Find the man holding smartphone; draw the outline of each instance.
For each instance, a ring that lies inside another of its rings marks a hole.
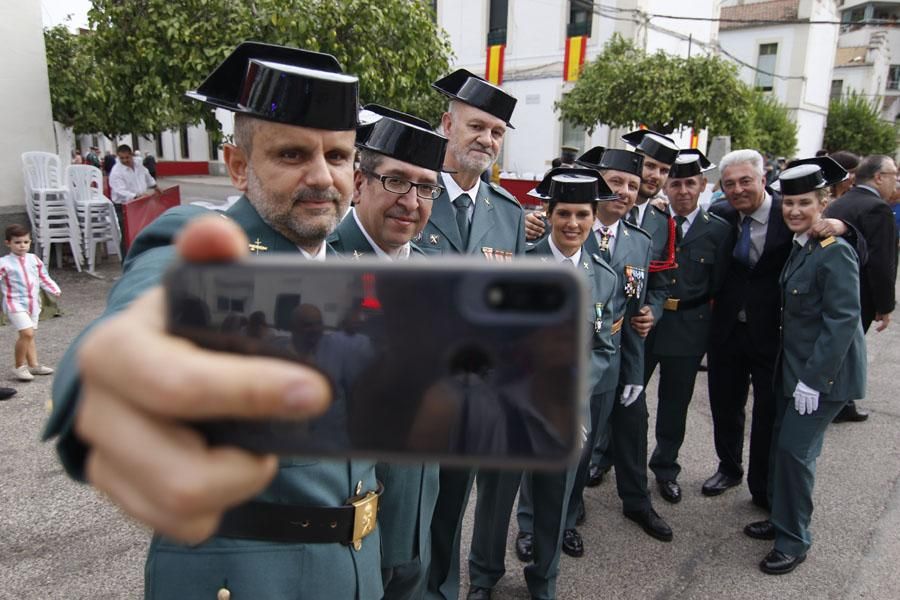
[[[445,191],[433,202],[432,213],[422,233],[414,239],[427,255],[458,254],[480,255],[489,260],[508,261],[525,251],[524,212],[517,200],[499,186],[481,181],[480,176],[497,160],[517,100],[500,88],[461,68],[432,84],[435,89],[450,99],[448,110],[442,115],[441,129],[448,139],[445,173],[440,178]],[[432,525],[432,559],[428,584],[428,597],[454,599],[459,595],[459,558],[462,521],[474,478],[473,469],[442,468],[440,472],[440,490]],[[503,475],[502,471],[481,471],[479,475],[478,506],[495,496]],[[490,530],[492,523],[486,524],[476,508],[476,532]]]
[[[438,183],[438,173],[442,171],[447,139],[432,131],[428,123],[410,115],[375,105],[367,105],[361,113],[356,143],[359,153],[359,165],[354,174],[354,206],[327,241],[339,252],[355,259],[374,255],[383,260],[407,260],[415,256],[424,256],[422,250],[411,241],[424,227],[431,213],[433,201],[444,191]],[[439,468],[437,464],[401,465],[378,462],[375,473],[385,489],[378,517],[382,540],[382,571],[385,600],[423,597],[431,550],[430,527],[438,492]]]
[[[210,76],[190,97],[235,112],[235,145],[225,145],[224,157],[234,185],[245,195],[223,215],[208,216],[200,207],[178,207],[164,214],[137,237],[103,316],[73,344],[60,366],[54,387],[53,410],[44,435],[57,436],[60,459],[72,477],[90,482],[130,514],[156,531],[146,566],[145,596],[149,598],[382,598],[379,533],[373,522],[354,528],[357,511],[376,511],[380,492],[371,461],[321,461],[260,456],[229,446],[212,447],[185,421],[215,418],[307,418],[324,412],[331,398],[329,383],[316,371],[290,362],[206,351],[166,333],[164,296],[158,284],[165,269],[176,257],[194,261],[229,261],[255,251],[292,253],[315,261],[334,253],[324,241],[346,209],[353,189],[354,138],[357,121],[357,78],[343,74],[337,61],[329,55],[257,43],[243,43]]]

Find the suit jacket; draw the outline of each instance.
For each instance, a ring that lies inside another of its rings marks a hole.
[[[375,474],[384,487],[379,507],[378,519],[382,542],[382,568],[393,568],[426,555],[430,544],[430,526],[439,488],[439,464],[404,465],[377,463]],[[358,259],[364,255],[374,255],[375,251],[366,238],[353,215],[348,214],[328,238],[328,243],[340,253]],[[413,243],[410,255],[422,256],[422,251]]]
[[[781,361],[781,386],[779,390],[784,396],[791,396],[799,380],[821,393],[825,399],[845,401],[864,397],[866,378],[866,347],[860,318],[859,271],[856,254],[849,244],[839,239],[827,238],[823,240],[810,240],[791,255],[780,277],[783,318]]]
[[[667,259],[667,250],[669,242],[669,215],[649,203],[644,212],[643,219],[639,226],[651,236],[651,260],[660,261]],[[663,305],[671,292],[669,283],[670,277],[670,271],[660,271],[649,274],[648,290],[646,303],[650,306],[654,317],[654,322],[658,323],[663,316]]]
[[[523,254],[526,248],[524,229],[524,212],[518,201],[501,187],[495,184],[488,184],[482,181],[479,186],[470,231],[468,245],[463,249],[452,200],[445,190],[433,203],[431,218],[424,229],[414,240],[427,255],[442,254],[480,254],[489,259],[500,257],[494,251],[514,255]]]
[[[587,389],[592,390],[600,380],[604,372],[609,368],[612,357],[616,354],[621,333],[612,334],[611,329],[613,322],[613,304],[618,282],[616,274],[608,264],[596,253],[590,254],[583,245],[578,270],[587,277],[590,296],[590,303],[586,317],[586,327],[589,327],[591,343],[591,370]],[[555,260],[547,237],[528,249],[527,256],[537,258],[544,262],[551,262]]]
[[[687,301],[703,297],[712,298],[717,294],[725,278],[733,245],[730,241],[733,235],[732,229],[723,219],[709,214],[701,208],[684,238],[676,246],[677,269],[664,272],[669,279],[670,298]],[[660,356],[701,356],[707,351],[712,313],[711,303],[707,302],[693,308],[673,311],[666,310],[648,340],[648,351]]]
[[[264,541],[214,537],[199,545],[189,546],[156,536],[151,545],[145,572],[145,597],[162,599],[182,597],[200,598],[210,596],[226,582],[234,597],[303,598],[339,597],[380,598],[382,594],[380,566],[380,537],[377,530],[365,538],[359,552],[341,544],[281,544]],[[282,458],[278,474],[256,501],[307,506],[341,506],[352,496],[359,481],[365,491],[377,488],[374,463],[367,461],[323,461],[310,458]],[[164,270],[175,256],[172,239],[188,220],[209,211],[198,207],[186,206],[170,209],[140,233],[124,265],[124,274],[111,292],[102,320],[125,308],[136,297],[159,283]],[[72,430],[80,389],[77,359],[80,336],[68,350],[59,367],[53,390],[53,410],[45,431],[45,437],[59,436],[58,450],[62,463],[72,476],[83,479],[86,450]],[[300,253],[297,246],[269,227],[246,198],[242,198],[225,213],[244,229],[252,243],[265,246],[268,252]]]
[[[612,391],[621,383],[643,385],[643,373],[644,341],[630,325],[630,320],[645,303],[648,285],[648,271],[651,254],[651,240],[646,231],[625,221],[620,220],[614,249],[609,265],[617,275],[616,293],[612,301],[613,322],[622,319],[621,331],[613,336],[613,341],[618,350],[594,390],[596,394]],[[596,234],[591,234],[583,248],[591,255],[601,256]],[[635,281],[641,281],[636,292],[633,288]]]
[[[761,355],[775,358],[780,338],[778,329],[780,309],[779,276],[790,253],[793,235],[785,224],[782,216],[780,195],[773,195],[763,251],[757,263],[752,269],[735,260],[730,260],[721,289],[715,298],[712,319],[711,348],[725,343],[738,321],[738,314],[743,309],[746,314],[749,335],[757,352]],[[726,220],[734,234],[730,240],[735,241],[742,215],[728,202],[721,202],[710,206],[710,212]]]
[[[875,313],[886,314],[892,312],[895,306],[895,284],[897,272],[897,232],[893,212],[884,200],[868,189],[856,186],[828,205],[825,210],[825,216],[842,219],[855,227],[865,239],[868,252],[868,260],[860,273],[860,291],[863,315],[873,317]]]

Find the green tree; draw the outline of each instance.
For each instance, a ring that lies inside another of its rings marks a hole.
[[[738,128],[732,130],[732,148],[754,148],[767,155],[790,157],[796,152],[798,127],[788,114],[787,108],[770,95],[754,90],[748,90],[751,100],[750,106],[743,121]]]
[[[175,126],[202,121],[214,135],[219,127],[209,109],[184,97],[184,91],[195,89],[210,71],[241,41],[254,40],[334,53],[347,72],[359,75],[362,102],[377,102],[436,121],[443,104],[439,95],[429,90],[429,83],[448,71],[451,51],[447,36],[437,27],[429,4],[405,0],[250,0],[242,3],[229,0],[93,0],[88,16],[91,33],[85,37],[84,48],[96,70],[89,96],[92,104],[102,106],[102,125],[92,129],[109,134],[152,133]],[[83,112],[76,110],[73,122],[88,118]]]
[[[103,130],[102,107],[95,105],[93,92],[99,85],[89,52],[86,48],[87,38],[73,34],[63,25],[44,29],[44,34],[53,119],[67,127],[74,128],[77,133],[89,133]]]
[[[737,70],[734,65],[718,57],[701,55],[686,58],[668,55],[660,51],[651,55],[615,34],[597,58],[586,65],[573,89],[557,105],[563,118],[590,131],[601,123],[614,127],[632,127],[636,124],[644,124],[657,131],[667,133],[683,127],[707,128],[720,134],[727,134],[748,127],[743,121],[752,103],[750,89],[738,79]]]
[[[852,92],[843,99],[836,99],[830,102],[824,139],[824,148],[830,152],[845,150],[863,156],[873,154],[882,154],[893,156],[897,149],[897,125],[882,120],[877,107],[880,103],[874,104],[861,95]]]

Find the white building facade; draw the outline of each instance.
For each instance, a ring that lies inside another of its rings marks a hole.
[[[837,2],[833,0],[729,0],[723,3],[721,14],[722,19],[761,20],[757,24],[724,22],[720,25],[719,42],[724,52],[742,63],[740,74],[745,82],[772,95],[787,107],[791,118],[798,124],[797,156],[811,156],[822,147],[831,91],[832,74],[839,31]],[[790,20],[799,22],[782,25],[771,23],[778,20]]]

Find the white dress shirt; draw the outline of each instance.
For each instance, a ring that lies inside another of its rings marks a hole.
[[[580,247],[578,249],[572,256],[568,257],[563,254],[557,247],[553,241],[552,236],[548,238],[548,240],[552,253],[557,262],[562,263],[570,260],[573,265],[577,267],[581,256],[582,251]]]
[[[619,225],[620,221],[618,220],[613,224],[608,227],[602,224],[599,219],[595,219],[593,230],[599,245],[601,238],[601,233],[602,229],[608,230],[610,237],[608,245],[608,249],[610,256],[614,256],[614,252]]]
[[[149,188],[156,186],[156,182],[147,169],[135,161],[134,168],[128,167],[117,161],[110,172],[109,179],[112,201],[117,204],[124,204],[139,196],[144,195]]]
[[[444,173],[440,173],[447,192],[448,197],[451,202],[451,206],[456,210],[455,204],[452,204],[455,199],[464,193],[470,196],[471,202],[467,210],[467,216],[470,224],[473,218],[478,190],[481,183],[480,178],[476,180],[475,186],[467,190],[463,190],[450,174]]]

